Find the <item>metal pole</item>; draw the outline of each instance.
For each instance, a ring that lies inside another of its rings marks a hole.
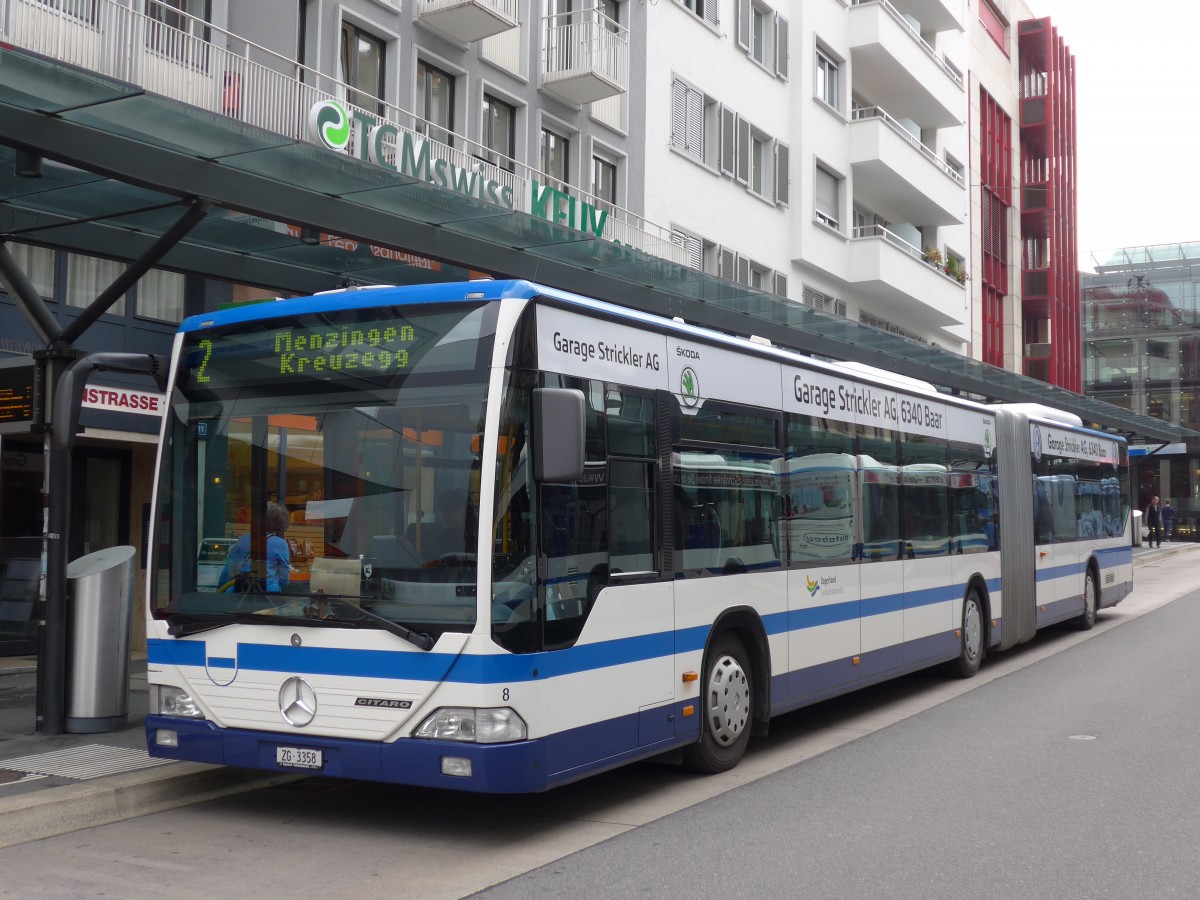
[[[67,546],[71,493],[71,456],[79,421],[83,389],[91,373],[96,370],[151,374],[165,390],[166,369],[160,358],[149,354],[117,353],[93,353],[76,360],[55,380],[46,476],[48,496],[46,531],[46,589],[37,680],[37,733],[49,735],[63,734],[66,725],[67,661]]]

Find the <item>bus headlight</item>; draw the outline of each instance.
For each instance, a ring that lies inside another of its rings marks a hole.
[[[521,717],[511,708],[458,708],[448,707],[439,709],[424,720],[414,733],[414,737],[488,744],[526,740],[528,727]]]
[[[203,718],[204,715],[189,694],[179,688],[163,685],[150,685],[149,696],[149,709],[151,714],[166,716],[196,718]]]

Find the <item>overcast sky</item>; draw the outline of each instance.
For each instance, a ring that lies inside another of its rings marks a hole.
[[[1200,0],[1026,0],[1037,17],[1048,16],[1076,60],[1078,241],[1081,270],[1091,271],[1093,253],[1103,261],[1102,251],[1133,246],[1200,241],[1200,109]]]

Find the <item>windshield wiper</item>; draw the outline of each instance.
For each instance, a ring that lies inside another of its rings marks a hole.
[[[432,649],[436,640],[427,634],[410,629],[396,622],[365,609],[337,596],[322,594],[313,594],[312,604],[305,609],[306,614],[321,621],[329,621],[339,624],[359,626],[366,624],[383,629],[411,643],[420,649],[428,651]]]
[[[231,624],[290,625],[308,625],[305,618],[294,616],[282,616],[260,613],[235,612],[230,613],[196,614],[174,614],[167,617],[169,635],[176,637],[183,637],[221,628]]]

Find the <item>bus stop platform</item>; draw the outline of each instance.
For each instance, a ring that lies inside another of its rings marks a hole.
[[[118,731],[95,734],[40,735],[35,732],[36,659],[29,657],[0,658],[0,848],[2,848],[304,778],[299,775],[154,759],[145,750],[144,720],[148,706],[145,656],[136,656],[130,660],[129,724]],[[1178,543],[1133,547],[1134,566],[1157,565],[1177,555],[1200,550],[1200,543]]]
[[[0,848],[23,843],[297,779],[295,775],[156,759],[147,755],[144,726],[148,697],[144,654],[130,659],[129,723],[121,730],[90,734],[41,735],[36,733],[36,659],[29,657],[0,658]]]

